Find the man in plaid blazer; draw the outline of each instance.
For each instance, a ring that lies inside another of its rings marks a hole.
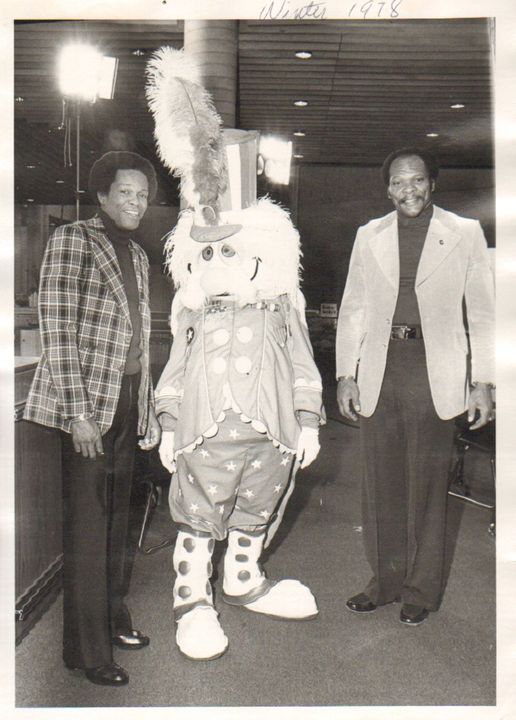
[[[113,662],[112,645],[131,650],[147,646],[150,640],[132,627],[131,616],[123,601],[128,589],[131,562],[126,552],[130,496],[137,435],[143,449],[152,449],[160,440],[160,431],[153,407],[153,395],[149,367],[150,312],[148,278],[148,260],[142,248],[134,241],[135,232],[157,188],[155,171],[149,161],[131,152],[108,152],[95,163],[90,174],[90,191],[101,206],[94,218],[58,227],[50,238],[43,258],[39,294],[39,317],[43,351],[28,398],[24,418],[62,431],[63,454],[64,662],[68,668],[81,669],[92,683],[117,686],[129,682],[125,670]]]

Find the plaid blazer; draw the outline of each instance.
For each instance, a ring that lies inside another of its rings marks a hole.
[[[92,413],[103,434],[108,430],[114,417],[132,333],[129,309],[121,273],[114,249],[106,234],[101,218],[96,216],[91,219],[58,227],[49,239],[42,263],[39,293],[39,313],[42,353],[28,397],[24,413],[25,419],[70,432],[70,419],[85,413]],[[149,403],[153,398],[149,367],[150,316],[147,255],[137,244],[129,241],[140,298],[139,307],[142,319],[141,348],[142,371],[139,392],[139,410],[138,433],[144,434],[147,426]]]

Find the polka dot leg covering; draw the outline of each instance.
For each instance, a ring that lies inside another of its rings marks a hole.
[[[180,530],[177,536],[173,557],[173,563],[176,576],[173,593],[176,619],[182,616],[191,607],[200,605],[213,606],[213,599],[210,578],[213,570],[211,561],[215,540],[209,536],[200,536]]]
[[[229,532],[227,549],[224,564],[223,598],[228,604],[242,606],[249,610],[274,617],[295,620],[306,620],[318,616],[318,610],[315,598],[308,587],[294,579],[285,579],[275,583],[268,580],[259,565],[265,534],[254,535],[234,530]]]
[[[180,530],[177,536],[173,558],[176,579],[173,591],[175,620],[177,624],[176,641],[181,653],[191,659],[202,660],[213,659],[222,655],[228,647],[228,640],[223,631],[218,619],[218,614],[213,606],[213,595],[210,580],[212,572],[212,564],[211,560],[215,541],[210,537]]]
[[[224,562],[224,577],[223,584],[224,596],[232,596],[240,599],[239,605],[254,599],[268,590],[271,584],[267,579],[258,562],[261,554],[265,537],[265,533],[254,535],[237,530],[231,530],[228,535],[228,544]]]

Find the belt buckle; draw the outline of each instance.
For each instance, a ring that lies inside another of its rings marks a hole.
[[[396,339],[400,339],[404,339],[402,340],[416,338],[416,329],[417,328],[405,325],[400,325],[392,328],[392,333]]]

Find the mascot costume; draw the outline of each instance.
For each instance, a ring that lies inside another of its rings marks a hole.
[[[227,603],[278,618],[302,620],[315,617],[319,611],[311,591],[297,580],[285,579],[273,583],[259,565],[260,556],[275,532],[293,488],[295,471],[312,463],[319,450],[318,429],[323,420],[321,377],[315,365],[304,315],[304,301],[299,289],[300,240],[287,212],[269,199],[246,199],[242,187],[241,161],[244,154],[254,153],[254,184],[256,175],[256,132],[224,130],[208,93],[201,87],[198,70],[184,52],[165,47],[155,53],[147,68],[147,98],[154,117],[157,146],[162,161],[181,181],[181,195],[186,206],[166,242],[166,263],[176,288],[171,314],[173,341],[170,357],[156,388],[156,410],[164,432],[159,457],[172,475],[170,494],[171,515],[179,527],[173,557],[176,578],[173,592],[177,644],[181,653],[192,659],[211,659],[221,656],[229,646],[213,602],[211,558],[216,540],[228,540],[224,560],[222,599]],[[236,157],[237,173],[230,171]]]

